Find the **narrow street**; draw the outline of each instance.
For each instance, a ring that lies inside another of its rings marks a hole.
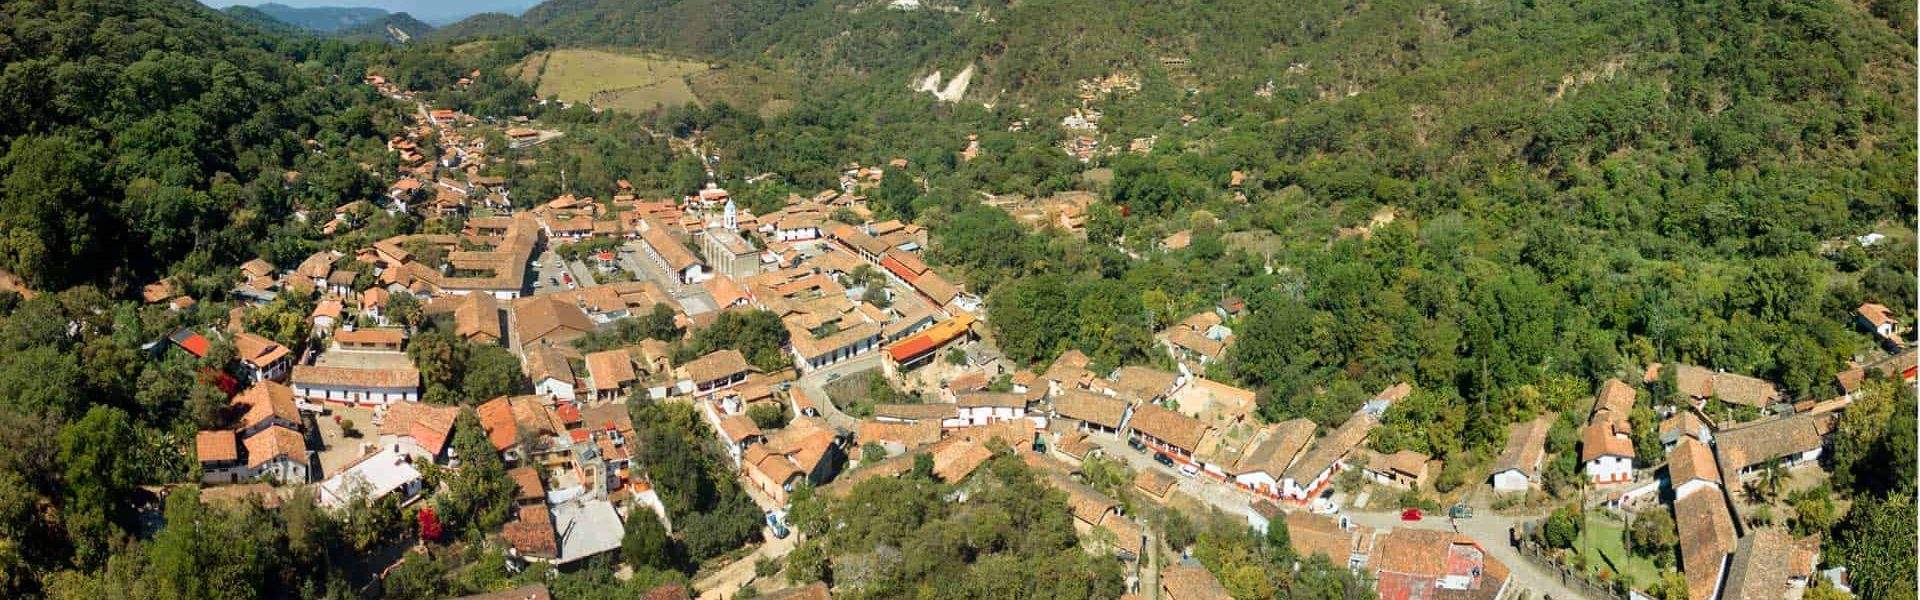
[[[875,350],[854,358],[819,369],[800,378],[796,384],[817,404],[822,416],[833,428],[845,432],[857,431],[859,422],[838,409],[824,389],[828,379],[837,374],[842,378],[864,370],[880,368],[881,351]]]
[[[756,577],[755,564],[762,558],[777,560],[789,553],[797,543],[799,535],[795,532],[784,539],[774,538],[771,533],[763,528],[766,541],[752,552],[693,582],[693,588],[701,600],[728,600],[744,586],[752,583]],[[772,591],[763,588],[762,592]]]

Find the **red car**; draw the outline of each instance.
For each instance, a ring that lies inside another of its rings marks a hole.
[[[1408,509],[1401,514],[1401,519],[1404,521],[1419,521],[1423,519],[1423,513],[1418,509]]]

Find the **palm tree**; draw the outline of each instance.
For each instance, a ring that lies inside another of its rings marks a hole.
[[[1785,467],[1780,463],[1776,461],[1770,463],[1760,472],[1761,476],[1757,486],[1763,498],[1771,500],[1777,498],[1788,477]]]

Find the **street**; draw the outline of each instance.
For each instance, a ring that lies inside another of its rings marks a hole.
[[[667,271],[652,259],[643,242],[636,240],[626,242],[620,249],[618,259],[622,268],[633,274],[637,280],[651,280],[657,283],[682,305],[683,311],[689,315],[700,314],[716,310],[715,304],[704,288],[698,285],[689,285],[681,283],[677,277]]]
[[[743,587],[753,582],[756,577],[755,564],[762,558],[777,560],[785,556],[797,543],[799,535],[796,531],[783,539],[773,537],[771,531],[762,528],[766,541],[752,552],[693,582],[693,588],[701,600],[721,600],[729,598]],[[772,590],[762,589],[763,593]]]

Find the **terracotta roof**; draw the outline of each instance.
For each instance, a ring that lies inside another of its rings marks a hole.
[[[239,421],[240,429],[248,429],[274,418],[279,418],[289,423],[298,424],[302,421],[292,390],[286,386],[272,381],[262,381],[235,396],[230,402],[231,407],[246,407]]]
[[[1676,487],[1693,480],[1704,480],[1720,486],[1722,477],[1712,452],[1704,442],[1691,437],[1682,437],[1668,454],[1668,471],[1670,484]]]
[[[1404,382],[1400,382],[1383,390],[1372,399],[1377,400],[1391,402],[1396,402],[1404,399],[1411,394],[1412,388],[1410,384]]]
[[[670,583],[653,588],[641,594],[638,600],[692,600],[688,587],[678,583]]]
[[[830,600],[831,596],[828,587],[823,583],[817,582],[809,585],[783,590],[759,596],[752,600]]]
[[[641,238],[667,265],[669,269],[677,273],[683,271],[692,266],[704,264],[683,245],[670,236],[663,225],[653,223],[641,228]]]
[[[251,277],[267,277],[273,275],[275,270],[273,265],[264,260],[259,258],[255,258],[243,263],[240,268],[243,273]]]
[[[234,431],[226,430],[215,430],[197,432],[195,443],[197,460],[203,463],[225,461],[237,461],[239,457],[237,439]]]
[[[405,332],[397,328],[362,328],[349,331],[339,331],[333,334],[334,341],[343,344],[389,346],[396,347],[403,345],[406,338]]]
[[[1794,586],[1790,582],[1791,577],[1809,575],[1804,571],[1796,573],[1793,567],[1798,549],[1793,539],[1785,532],[1770,527],[1754,531],[1740,540],[1728,567],[1722,600],[1771,600],[1791,597]]]
[[[585,362],[596,391],[611,391],[638,380],[630,354],[624,350],[608,350],[585,355]]]
[[[477,407],[476,412],[482,426],[496,450],[504,451],[519,443],[519,436],[522,429],[534,434],[557,435],[565,429],[564,424],[543,406],[538,396],[498,397]]]
[[[1722,400],[1730,403],[1760,408],[1766,407],[1780,399],[1781,394],[1773,384],[1763,380],[1747,376],[1728,373],[1719,373],[1714,381],[1713,388],[1714,395]]]
[[[1192,352],[1211,358],[1218,358],[1223,352],[1226,346],[1225,342],[1206,337],[1200,333],[1183,327],[1175,327],[1164,334],[1168,342]]]
[[[887,418],[906,421],[935,421],[956,416],[956,405],[945,403],[934,403],[932,404],[876,404],[873,408],[873,415],[877,418]]]
[[[751,371],[752,367],[740,352],[730,349],[715,351],[688,362],[680,367],[680,371],[684,374],[684,378],[696,382],[709,382]]]
[[[1233,469],[1236,473],[1264,472],[1276,476],[1284,472],[1312,440],[1318,426],[1312,421],[1301,417],[1267,426],[1257,433],[1249,445],[1249,450],[1234,464]]]
[[[615,402],[591,406],[580,410],[580,424],[582,428],[594,431],[603,431],[609,429],[626,434],[634,432],[627,404]]]
[[[1603,382],[1597,394],[1593,412],[1596,419],[1608,412],[1618,417],[1606,417],[1612,419],[1626,420],[1635,402],[1636,392],[1631,386],[1617,379],[1609,378]]]
[[[1539,475],[1538,469],[1544,464],[1544,447],[1547,434],[1551,426],[1551,416],[1541,416],[1531,421],[1512,424],[1506,447],[1494,462],[1493,474],[1515,469],[1530,476]]]
[[[1368,565],[1378,573],[1379,594],[1383,598],[1415,597],[1408,590],[1431,589],[1441,578],[1465,578],[1466,589],[1449,591],[1466,592],[1454,597],[1493,598],[1503,589],[1509,573],[1506,566],[1488,553],[1471,539],[1445,531],[1397,528],[1386,532],[1373,548]]]
[[[899,444],[910,449],[934,443],[940,439],[942,430],[938,422],[929,420],[909,423],[863,420],[859,422],[855,443],[860,446],[875,442]]]
[[[1134,483],[1135,487],[1157,498],[1164,499],[1171,493],[1177,481],[1172,476],[1156,470],[1140,470],[1135,475]]]
[[[1170,600],[1225,600],[1231,598],[1227,591],[1212,574],[1201,566],[1172,565],[1162,569],[1160,576],[1162,590]]]
[[[576,305],[554,299],[550,296],[540,296],[517,303],[514,314],[515,325],[518,332],[518,343],[524,345],[540,340],[560,331],[572,331],[584,334],[593,331],[594,327],[589,317]]]
[[[542,584],[530,584],[503,591],[484,593],[458,597],[452,600],[551,600],[551,596],[547,588]]]
[[[1282,476],[1299,481],[1311,480],[1330,468],[1363,442],[1372,429],[1380,423],[1373,417],[1364,413],[1356,413],[1338,428],[1320,439],[1297,461]]]
[[[1370,542],[1371,531],[1360,528],[1353,530],[1342,529],[1338,520],[1334,516],[1314,514],[1304,510],[1298,510],[1285,514],[1284,521],[1288,530],[1290,543],[1299,557],[1310,557],[1316,554],[1325,554],[1335,564],[1345,564],[1356,549],[1365,554],[1363,538]]]
[[[554,529],[552,516],[544,504],[520,507],[519,518],[506,524],[502,530],[502,536],[510,547],[518,549],[522,554],[546,558],[557,558],[559,554],[559,542]]]
[[[309,465],[304,438],[301,434],[285,427],[271,426],[245,439],[244,444],[247,454],[249,468],[256,468],[277,457],[284,456],[303,465]]]
[[[289,350],[276,342],[252,333],[236,333],[233,339],[237,357],[257,367],[267,365],[287,356]]]
[[[1143,433],[1161,441],[1189,452],[1197,450],[1199,444],[1209,429],[1208,425],[1198,420],[1175,411],[1153,404],[1143,404],[1136,408],[1129,422],[1131,429]]]
[[[502,338],[502,328],[500,323],[498,301],[491,293],[468,293],[454,309],[455,334],[471,341],[477,336],[485,336],[497,340]]]
[[[1865,369],[1857,367],[1836,373],[1835,377],[1835,381],[1838,387],[1843,394],[1850,394],[1858,390],[1865,380]]]
[[[1891,310],[1886,306],[1875,303],[1866,303],[1859,306],[1855,313],[1875,327],[1898,323]]]
[[[426,450],[436,456],[443,452],[451,438],[451,432],[459,414],[459,408],[450,406],[439,406],[417,402],[397,402],[388,405],[381,421],[379,432],[381,436],[390,435],[411,437]]]
[[[752,419],[744,414],[734,414],[721,419],[719,426],[721,432],[729,442],[737,444],[756,436],[762,436],[763,433]]]
[[[1684,436],[1690,436],[1698,438],[1701,430],[1705,428],[1705,422],[1690,410],[1683,410],[1660,422],[1658,430],[1663,442],[1669,442]]]
[[[1693,493],[1675,500],[1673,504],[1674,518],[1678,526],[1682,570],[1688,583],[1689,600],[1712,600],[1715,596],[1715,589],[1725,565],[1725,558],[1734,549],[1736,542],[1735,528],[1722,493],[1717,490],[1710,493]]]
[[[1180,377],[1179,373],[1138,366],[1128,366],[1117,369],[1113,375],[1111,387],[1117,392],[1130,395],[1137,400],[1145,401],[1159,398],[1170,392]],[[1252,392],[1241,390],[1217,383],[1221,394],[1245,392],[1247,401],[1251,402]]]
[[[1431,457],[1425,454],[1410,450],[1403,449],[1390,454],[1371,453],[1372,460],[1367,464],[1367,469],[1378,472],[1387,473],[1396,473],[1408,476],[1420,476],[1425,473],[1427,464]]]
[[[1583,463],[1593,461],[1605,456],[1615,456],[1629,458],[1635,458],[1632,440],[1628,437],[1616,434],[1613,426],[1608,423],[1593,423],[1583,428],[1581,434],[1581,459]]]
[[[1722,430],[1716,433],[1714,443],[1722,473],[1736,472],[1747,467],[1786,456],[1810,451],[1822,447],[1823,443],[1818,430],[1819,424],[1811,415],[1798,415],[1771,419],[1744,425],[1738,428]]]
[[[517,490],[516,501],[545,501],[546,490],[538,471],[532,466],[522,466],[508,471],[507,475],[515,482]]]
[[[343,367],[295,365],[292,370],[290,381],[297,384],[362,388],[396,388],[417,389],[420,384],[420,372],[412,366],[380,369],[367,369]]]
[[[895,342],[887,348],[888,356],[896,363],[910,360],[926,352],[939,347],[969,331],[973,318],[969,315],[962,314],[948,320],[937,323],[921,331]]]
[[[955,406],[965,408],[989,407],[1002,408],[1024,408],[1026,404],[1025,398],[1017,394],[989,392],[969,392],[958,394],[955,399]]]

